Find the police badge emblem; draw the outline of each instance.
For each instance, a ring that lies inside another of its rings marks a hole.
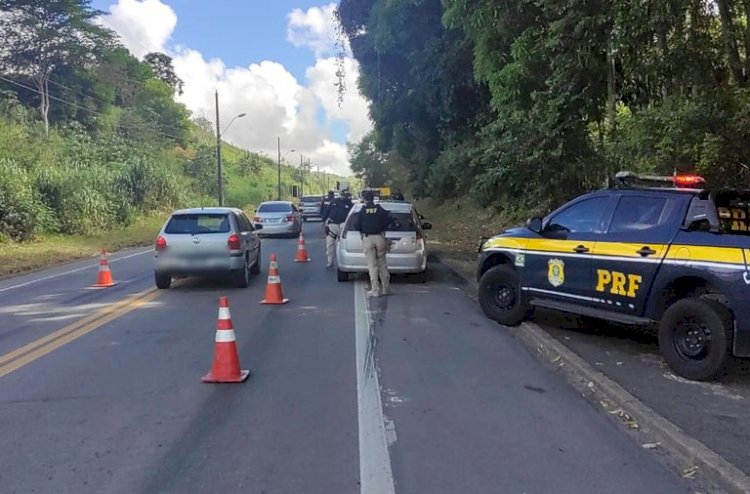
[[[554,287],[558,287],[562,285],[565,280],[564,269],[564,262],[559,259],[550,259],[548,262],[548,280],[550,284]]]

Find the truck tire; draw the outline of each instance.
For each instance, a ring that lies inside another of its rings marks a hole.
[[[155,284],[158,289],[169,289],[171,285],[172,279],[170,275],[165,274],[155,271],[154,274]]]
[[[733,323],[730,311],[722,304],[714,300],[699,298],[687,298],[678,301],[667,308],[660,321],[658,338],[660,350],[669,367],[677,374],[688,379],[700,381],[715,379],[723,374],[731,354]]]
[[[344,271],[342,271],[339,269],[337,269],[337,280],[340,282],[348,282],[349,280],[349,273]]]
[[[519,275],[511,265],[502,264],[491,268],[482,275],[479,285],[479,303],[486,316],[506,326],[516,326],[524,320],[528,311],[528,303],[521,291]]]

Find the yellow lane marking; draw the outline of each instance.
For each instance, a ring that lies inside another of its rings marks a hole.
[[[0,357],[0,378],[51,352],[120,317],[157,298],[162,293],[154,289],[149,289],[127,299],[108,306],[47,336],[34,341],[18,349]]]

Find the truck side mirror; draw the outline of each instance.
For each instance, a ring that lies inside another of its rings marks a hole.
[[[542,219],[539,217],[533,217],[527,220],[526,226],[528,229],[536,233],[541,233],[543,226]]]

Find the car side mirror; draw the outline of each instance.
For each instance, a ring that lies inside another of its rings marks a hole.
[[[532,217],[527,221],[526,226],[528,229],[536,233],[541,233],[543,226],[542,219],[539,217]]]
[[[254,226],[255,230],[259,230],[263,229],[263,225],[262,224],[258,224]]]
[[[433,226],[432,224],[428,222],[424,222],[423,224],[422,222],[422,228],[425,230],[430,230],[434,227]]]

